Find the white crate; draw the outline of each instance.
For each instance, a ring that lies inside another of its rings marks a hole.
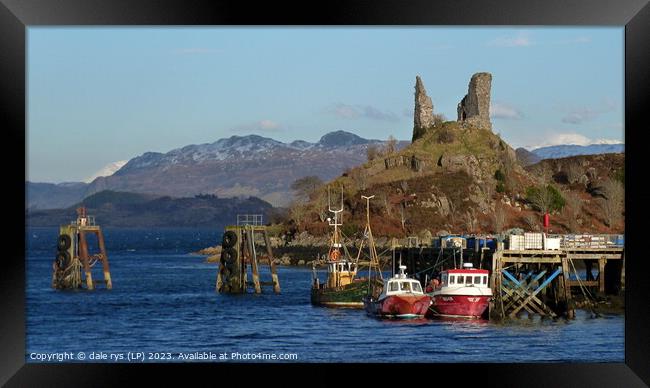
[[[560,243],[561,239],[559,238],[546,238],[545,241],[545,249],[548,250],[560,250]]]
[[[509,238],[509,250],[524,250],[524,236],[520,235],[510,235]]]
[[[527,249],[536,249],[540,250],[543,249],[543,234],[541,233],[524,233],[524,248]]]

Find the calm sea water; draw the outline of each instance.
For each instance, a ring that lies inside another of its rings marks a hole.
[[[624,316],[606,315],[597,319],[579,310],[575,320],[530,320],[525,318],[513,324],[497,324],[484,321],[435,321],[431,320],[383,321],[368,316],[361,310],[337,310],[311,306],[309,296],[311,270],[306,268],[278,267],[282,293],[277,296],[268,290],[264,295],[222,295],[215,293],[216,265],[204,263],[205,257],[187,254],[215,243],[221,238],[220,229],[104,229],[113,282],[113,290],[77,291],[56,291],[49,286],[58,228],[31,228],[26,231],[27,282],[26,299],[27,335],[26,362],[41,362],[49,355],[51,363],[64,352],[74,356],[71,362],[79,362],[79,352],[83,354],[84,362],[95,361],[98,356],[107,358],[98,362],[127,362],[127,357],[143,357],[146,362],[187,362],[179,357],[218,357],[214,362],[232,361],[234,352],[238,362],[278,362],[277,357],[296,357],[299,362],[624,362]],[[96,267],[93,278],[101,280],[101,271]]]

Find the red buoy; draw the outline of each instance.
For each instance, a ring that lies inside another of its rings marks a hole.
[[[550,218],[548,213],[544,214],[543,224],[544,228],[548,228],[550,224]]]

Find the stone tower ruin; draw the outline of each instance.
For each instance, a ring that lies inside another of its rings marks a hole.
[[[427,129],[433,126],[434,122],[433,117],[433,105],[430,97],[426,93],[424,86],[420,77],[416,75],[415,94],[414,128],[412,142],[423,136]]]
[[[490,103],[491,83],[492,77],[490,73],[484,72],[473,74],[469,83],[467,95],[459,102],[457,109],[458,117],[458,122],[465,123],[481,129],[491,130],[490,113]]]

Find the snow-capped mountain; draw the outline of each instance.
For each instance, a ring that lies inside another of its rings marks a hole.
[[[277,206],[287,205],[292,198],[290,186],[295,180],[310,175],[315,175],[324,180],[329,180],[343,173],[346,169],[366,162],[368,144],[383,145],[383,141],[365,139],[344,130],[325,134],[317,143],[298,140],[288,143],[256,135],[234,136],[206,144],[190,145],[164,153],[148,152],[130,160],[111,176],[97,178],[88,187],[87,195],[104,190],[126,191],[184,197],[200,194],[215,194],[222,197],[237,196],[257,196]],[[397,143],[398,149],[407,146],[407,141]]]
[[[571,145],[559,145],[543,147],[531,150],[532,153],[543,159],[549,159],[562,158],[572,156],[611,153],[624,153],[624,144],[603,144],[579,145],[569,144]]]

